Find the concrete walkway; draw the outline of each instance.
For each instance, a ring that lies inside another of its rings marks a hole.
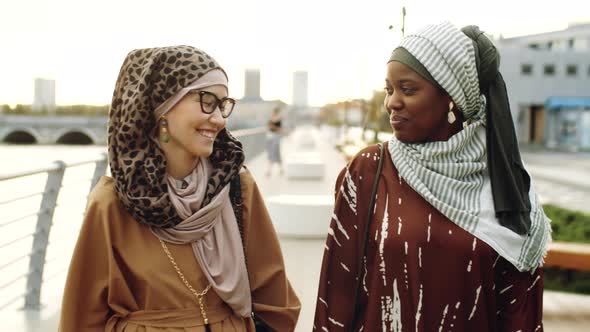
[[[347,164],[339,152],[332,147],[336,137],[330,132],[322,132],[310,127],[297,129],[294,133],[282,139],[281,152],[284,160],[288,160],[290,155],[305,152],[317,152],[325,165],[325,177],[321,180],[293,180],[288,178],[287,174],[279,175],[278,169],[274,169],[270,177],[265,174],[268,168],[267,157],[264,153],[256,158],[247,166],[253,174],[265,198],[275,195],[284,194],[334,195],[334,185],[339,171]],[[305,239],[281,236],[280,240],[288,276],[303,304],[296,332],[307,332],[312,331],[320,268],[324,250],[325,236]],[[317,145],[312,149],[300,145],[299,141],[300,137],[313,137]],[[325,223],[327,229],[331,220],[315,220],[319,223]]]

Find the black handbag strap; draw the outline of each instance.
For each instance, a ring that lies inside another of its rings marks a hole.
[[[247,275],[248,277],[248,284],[250,287],[250,279],[248,267],[248,262],[246,252],[246,248],[244,240],[244,234],[243,211],[242,204],[243,206],[242,195],[242,188],[240,178],[240,174],[238,173],[232,178],[230,186],[230,197],[232,200],[232,206],[235,213],[242,244]],[[253,304],[252,303],[251,313],[255,326],[257,332],[272,332],[272,329],[259,319],[255,315]],[[247,167],[243,166],[245,168]]]
[[[372,189],[365,226],[364,234],[361,251],[358,256],[357,267],[357,277],[354,297],[353,300],[353,317],[348,331],[353,332],[353,331],[357,321],[357,316],[359,308],[359,295],[361,290],[362,278],[362,272],[363,260],[365,255],[370,226],[374,211],[374,207],[380,174],[382,170],[384,155],[384,148],[383,143],[378,143],[380,156],[378,167],[375,176]]]

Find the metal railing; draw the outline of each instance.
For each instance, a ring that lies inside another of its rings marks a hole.
[[[0,175],[0,183],[6,181],[25,178],[38,175],[47,174],[47,178],[43,191],[17,195],[0,201],[0,208],[7,205],[35,197],[41,196],[41,202],[39,208],[33,212],[28,212],[6,221],[0,221],[0,232],[4,231],[6,227],[13,226],[26,220],[36,217],[35,230],[27,232],[0,244],[0,250],[7,250],[28,239],[32,239],[32,247],[30,252],[17,254],[5,262],[0,263],[0,273],[24,260],[29,259],[28,271],[0,284],[0,292],[26,279],[26,286],[24,292],[6,299],[0,300],[0,310],[7,308],[24,298],[24,310],[38,310],[42,307],[41,298],[41,290],[44,282],[51,278],[44,277],[45,267],[48,262],[47,251],[50,244],[49,235],[54,223],[53,218],[61,188],[65,187],[63,180],[66,170],[80,166],[94,164],[94,171],[90,183],[90,192],[101,177],[106,174],[107,166],[107,155],[103,154],[91,159],[73,163],[66,163],[57,160],[47,167]],[[241,140],[248,161],[264,150],[266,130],[264,127],[236,131],[232,134]],[[79,181],[68,185],[78,185]]]
[[[0,224],[0,230],[5,227],[32,217],[37,217],[35,229],[33,232],[4,243],[0,244],[0,249],[4,249],[28,238],[33,237],[31,252],[17,257],[0,266],[0,271],[24,259],[29,259],[28,272],[0,285],[0,290],[7,288],[26,277],[26,288],[24,293],[0,304],[0,309],[5,308],[23,297],[25,300],[24,309],[39,309],[41,305],[40,299],[50,231],[53,224],[53,217],[66,169],[83,165],[95,164],[91,189],[101,176],[105,174],[107,162],[106,153],[92,159],[80,162],[67,164],[61,161],[56,161],[47,167],[8,174],[0,176],[0,181],[12,180],[45,173],[48,175],[43,192],[39,192],[23,195],[0,202],[0,206],[26,199],[38,195],[42,195],[40,207],[37,212],[26,214]]]

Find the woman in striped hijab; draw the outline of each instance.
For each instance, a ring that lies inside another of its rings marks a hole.
[[[373,182],[381,159],[378,146],[371,146],[361,151],[341,173],[337,180],[335,207],[323,262],[314,326],[319,330],[343,331],[542,331],[542,297],[543,287],[541,265],[551,238],[549,222],[538,201],[529,176],[521,162],[504,82],[499,71],[499,54],[490,40],[474,25],[460,29],[446,22],[428,27],[405,38],[393,52],[387,65],[385,106],[394,132],[392,139],[384,144],[383,165],[378,177],[375,203],[370,205]]]

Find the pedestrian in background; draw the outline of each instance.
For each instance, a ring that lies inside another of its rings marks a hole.
[[[274,164],[277,164],[281,175],[283,174],[283,170],[281,154],[281,140],[284,132],[280,108],[276,107],[272,112],[271,117],[267,124],[268,131],[267,136],[267,146],[268,168],[266,174],[267,176],[271,176],[272,172],[272,168]]]

